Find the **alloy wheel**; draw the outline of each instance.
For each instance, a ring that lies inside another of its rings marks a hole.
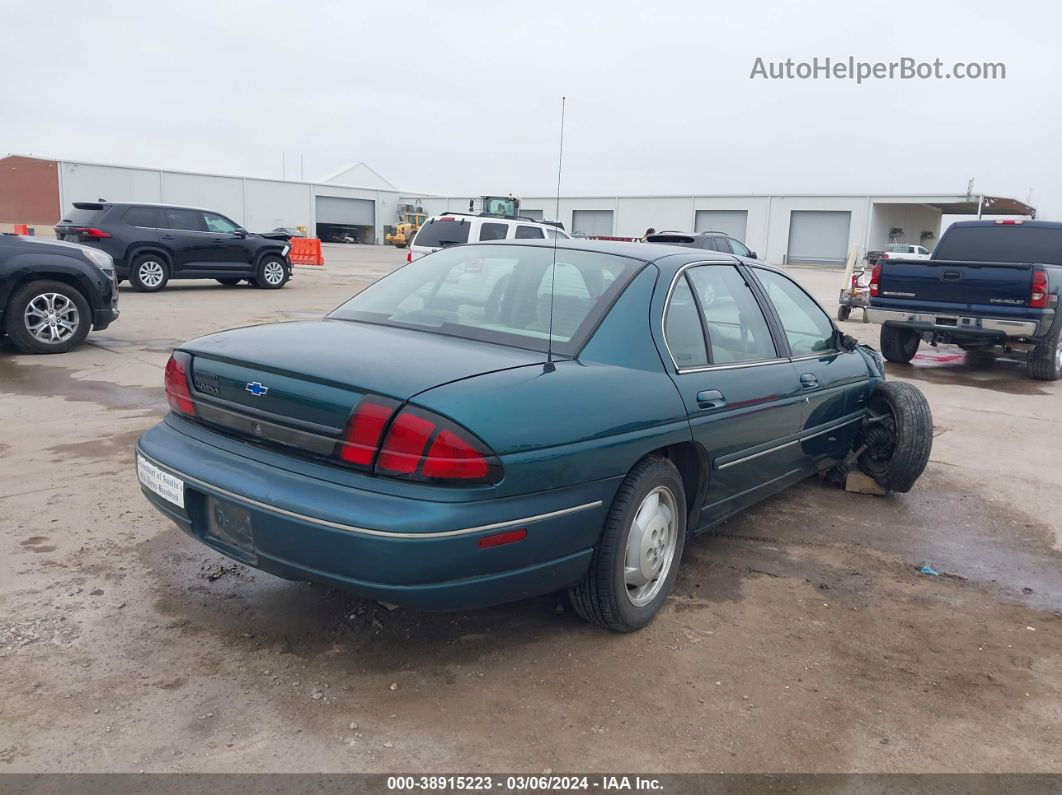
[[[677,508],[675,496],[667,487],[661,486],[652,490],[643,500],[635,514],[627,539],[624,567],[624,581],[628,599],[635,607],[643,607],[652,601],[660,591],[668,577],[674,558],[677,542]]]
[[[150,260],[146,260],[140,264],[137,271],[139,279],[144,286],[150,288],[158,287],[162,283],[164,276],[164,269],[160,262]]]
[[[27,305],[24,314],[24,321],[27,329],[34,338],[43,343],[52,345],[64,342],[76,334],[80,324],[80,317],[76,304],[66,296],[59,293],[49,292],[34,297]]]
[[[271,285],[278,285],[283,282],[285,274],[283,265],[276,261],[271,260],[264,265],[263,272],[264,279]]]

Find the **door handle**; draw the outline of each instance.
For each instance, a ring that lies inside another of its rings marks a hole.
[[[726,405],[726,401],[722,393],[718,390],[706,390],[698,392],[696,397],[698,404],[701,408],[710,409],[720,408]]]
[[[174,239],[174,236],[171,234],[163,234],[165,235],[161,235],[161,239],[170,240]]]
[[[813,389],[819,387],[819,381],[816,375],[809,373],[805,373],[800,376],[801,387],[805,389]]]

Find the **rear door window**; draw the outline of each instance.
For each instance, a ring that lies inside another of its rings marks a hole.
[[[666,344],[677,367],[682,369],[708,365],[708,358],[703,329],[698,307],[685,275],[678,280],[666,310],[665,325]]]
[[[544,239],[544,234],[542,229],[538,227],[534,227],[523,225],[518,225],[516,228],[515,239]]]
[[[478,238],[480,242],[486,241],[501,240],[505,239],[508,233],[508,224],[485,222],[481,226]]]
[[[467,218],[444,217],[431,220],[420,228],[414,240],[414,245],[432,248],[437,248],[467,243],[469,239],[470,224]]]
[[[196,231],[206,231],[203,219],[202,214],[196,211],[177,208],[163,208],[163,216],[167,227],[173,230]]]
[[[152,228],[156,228],[160,226],[160,213],[158,208],[152,207],[131,207],[124,214],[123,219],[127,225],[139,227]]]

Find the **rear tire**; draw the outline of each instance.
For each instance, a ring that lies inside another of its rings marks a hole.
[[[4,329],[11,344],[20,352],[32,354],[53,354],[66,352],[83,342],[89,332],[92,321],[91,309],[85,297],[75,288],[61,282],[43,280],[21,285],[12,296],[4,315]]]
[[[851,307],[847,305],[840,305],[838,309],[837,315],[837,319],[841,321],[846,321],[849,319],[851,312]]]
[[[923,393],[913,385],[903,382],[886,382],[879,385],[868,402],[868,415],[856,443],[857,447],[867,444],[867,448],[858,460],[858,467],[888,491],[908,492],[926,467],[932,447],[933,425],[930,407]]]
[[[1054,326],[1045,339],[1036,345],[1035,349],[1028,355],[1027,370],[1029,377],[1039,380],[1054,381],[1062,377],[1062,320],[1056,319]]]
[[[222,285],[228,287],[232,287],[238,285],[242,279],[236,278],[218,278],[215,280]]]
[[[630,472],[619,489],[608,514],[588,570],[583,579],[569,589],[569,599],[574,610],[585,620],[617,632],[629,632],[642,628],[652,620],[668,597],[676,580],[686,535],[686,503],[682,479],[674,464],[667,458],[652,455],[638,463]]]
[[[283,287],[289,279],[289,273],[286,263],[279,257],[272,254],[263,258],[259,264],[256,273],[255,282],[256,286],[265,289],[278,289]]]
[[[917,352],[921,339],[919,334],[915,330],[900,327],[882,326],[880,334],[880,346],[882,354],[887,361],[898,363],[909,363]]]
[[[141,292],[157,292],[163,289],[166,285],[170,276],[170,270],[168,265],[161,257],[154,254],[146,254],[135,258],[130,268],[129,275],[130,282],[135,289]]]

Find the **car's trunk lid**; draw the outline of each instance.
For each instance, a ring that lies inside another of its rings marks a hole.
[[[206,336],[180,347],[192,355],[191,379],[201,421],[224,426],[238,435],[261,438],[295,446],[306,446],[312,439],[294,439],[288,429],[332,440],[342,432],[356,403],[367,394],[388,397],[401,402],[435,386],[486,373],[544,362],[542,353],[423,332],[335,319],[248,327]]]

